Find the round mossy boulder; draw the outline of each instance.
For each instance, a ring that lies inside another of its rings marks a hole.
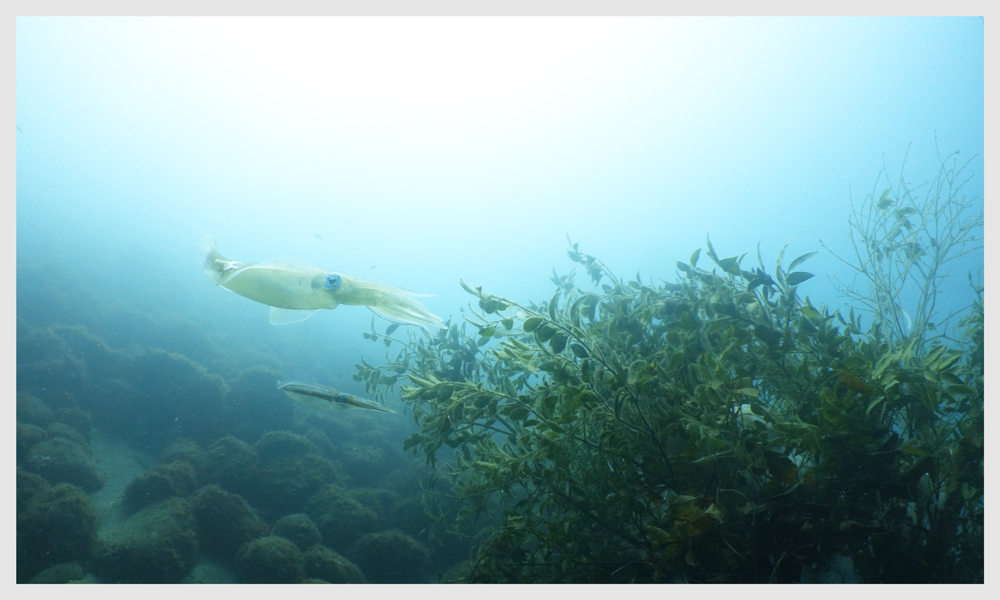
[[[358,443],[351,445],[343,449],[339,456],[339,464],[343,465],[343,472],[353,480],[356,484],[364,486],[372,485],[379,481],[388,471],[385,448],[378,446]]]
[[[368,583],[362,571],[355,564],[336,552],[322,545],[314,545],[304,552],[306,577],[322,580],[331,583]]]
[[[35,425],[17,423],[16,432],[16,457],[19,462],[27,456],[28,452],[32,447],[48,438],[48,434],[44,428]]]
[[[210,482],[218,484],[222,488],[230,492],[242,495],[249,495],[254,493],[260,473],[260,461],[256,451],[252,446],[232,436],[225,436],[208,447],[208,470],[207,477]]]
[[[191,498],[192,508],[197,521],[201,546],[208,551],[230,560],[242,545],[260,537],[266,533],[268,527],[240,495],[228,493],[216,485],[210,484],[198,490]]]
[[[54,420],[73,428],[78,433],[86,440],[89,440],[93,432],[92,420],[90,414],[82,410],[74,408],[61,408],[54,412]]]
[[[208,463],[208,455],[204,449],[196,442],[192,440],[184,438],[177,438],[166,445],[160,455],[160,463],[167,464],[174,462],[186,462],[192,466],[198,473],[202,473],[207,467]]]
[[[296,545],[287,539],[279,536],[268,536],[253,541],[243,546],[237,554],[235,562],[236,571],[240,581],[247,583],[299,583],[305,576],[303,555]]]
[[[345,551],[361,536],[372,531],[377,527],[378,517],[376,513],[348,496],[341,488],[330,485],[311,497],[306,504],[306,512],[317,526],[323,538],[324,544],[336,550]]]
[[[102,538],[98,543],[93,564],[94,572],[107,582],[134,583],[166,583],[179,582],[193,567],[196,557],[196,542],[195,519],[188,501],[174,497],[151,505],[138,512],[115,529],[102,534]]]
[[[20,392],[16,394],[16,419],[18,423],[29,424],[44,427],[48,425],[53,419],[53,412],[43,401],[31,394]]]
[[[321,540],[321,536],[315,524],[306,514],[295,514],[287,515],[278,520],[272,528],[271,535],[283,537],[295,543],[297,547],[304,551],[311,546],[319,544]]]
[[[36,487],[25,511],[19,514],[17,520],[17,561],[18,581],[30,579],[41,570],[59,563],[85,560],[89,557],[97,537],[97,517],[82,490],[75,486],[63,483],[47,488],[35,479],[18,477],[18,482],[24,481]]]
[[[401,497],[397,493],[390,490],[378,488],[352,488],[347,493],[348,497],[358,501],[362,505],[371,509],[379,516],[378,528],[383,529],[388,528],[385,523],[387,518],[401,501]]]
[[[65,423],[59,422],[52,422],[45,428],[49,438],[54,438],[58,437],[72,441],[82,446],[87,445],[87,439],[75,429]]]
[[[319,450],[306,438],[287,431],[271,431],[262,435],[255,445],[258,454],[262,460],[266,461],[277,458],[296,458]]]
[[[274,518],[285,514],[301,512],[307,500],[326,485],[338,481],[337,470],[329,460],[313,454],[303,456],[274,458],[263,462],[259,477],[259,482],[252,500],[267,518]]]
[[[91,461],[87,449],[82,445],[67,439],[56,437],[38,443],[29,450],[25,462],[25,468],[44,477],[51,483],[68,483],[78,486],[88,493],[94,492],[104,487],[105,479],[103,474]]]
[[[67,562],[54,565],[42,571],[32,578],[30,583],[56,584],[66,583],[83,579],[85,575],[83,568],[77,562]]]
[[[190,463],[183,461],[177,461],[164,465],[159,465],[134,479],[126,488],[123,500],[127,509],[133,511],[139,510],[150,504],[173,496],[184,497],[196,488],[197,474],[194,468]]]
[[[47,480],[36,474],[24,470],[19,467],[16,470],[16,502],[18,518],[25,511],[36,498],[48,491],[51,487]]]
[[[352,554],[356,563],[362,570],[372,583],[423,583],[430,582],[432,565],[428,551],[415,539],[399,531],[392,530],[366,535],[356,542]]]

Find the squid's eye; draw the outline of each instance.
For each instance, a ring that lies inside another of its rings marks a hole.
[[[328,290],[332,291],[338,289],[342,283],[342,279],[340,275],[336,274],[330,274],[325,278],[324,283],[324,287]]]
[[[336,401],[340,403],[345,403],[347,402],[347,398],[346,394],[342,393],[341,393],[336,397]]]

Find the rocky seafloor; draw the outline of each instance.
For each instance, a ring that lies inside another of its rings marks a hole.
[[[229,356],[193,326],[170,338],[159,321],[136,319],[124,340],[120,329],[103,328],[99,318],[64,318],[68,325],[44,316],[67,312],[38,310],[32,299],[46,295],[28,283],[24,292],[19,286],[17,333],[17,582],[317,582],[348,583],[431,582],[468,555],[468,547],[458,540],[428,548],[419,479],[426,471],[423,462],[402,453],[400,432],[386,424],[385,415],[350,411],[327,413],[299,409],[275,387],[282,375],[280,361],[261,353],[259,361]]]

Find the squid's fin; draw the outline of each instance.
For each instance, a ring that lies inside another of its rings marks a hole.
[[[408,325],[414,325],[419,327],[429,334],[431,332],[428,326],[446,329],[439,317],[428,312],[428,316],[420,315],[408,312],[404,313],[397,310],[389,309],[383,307],[369,306],[368,308],[374,313],[384,319],[393,323]]]
[[[274,269],[292,271],[300,271],[312,269],[303,259],[282,257],[259,262],[247,267],[247,269],[255,269],[259,268],[268,269]]]
[[[205,236],[200,242],[198,248],[198,254],[203,270],[206,275],[214,284],[219,285],[225,280],[225,265],[228,261],[216,250],[216,241],[214,237],[210,236]]]
[[[229,260],[222,256],[216,249],[216,239],[211,236],[206,236],[199,242],[198,253],[204,274],[215,284],[221,286],[235,274],[245,267],[245,263]]]
[[[283,309],[275,307],[270,307],[269,322],[273,325],[279,325],[290,324],[300,322],[305,320],[317,313],[321,309],[309,310],[299,310]]]

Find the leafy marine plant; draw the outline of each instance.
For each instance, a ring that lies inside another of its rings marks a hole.
[[[433,464],[447,448],[452,456],[425,487],[428,513],[439,526],[465,535],[480,528],[475,555],[459,581],[542,582],[794,582],[846,558],[861,581],[983,581],[983,307],[981,295],[962,323],[962,345],[931,344],[927,338],[868,336],[853,308],[846,314],[815,306],[798,289],[814,275],[798,269],[814,252],[784,263],[783,251],[770,271],[759,255],[756,269],[744,268],[745,255],[721,258],[707,241],[711,270],[698,266],[701,250],[677,265],[678,281],[657,284],[617,278],[602,262],[571,245],[569,258],[583,267],[600,292],[578,288],[572,275],[554,276],[555,294],[539,306],[518,303],[461,282],[478,304],[464,323],[422,338],[399,339],[373,331],[365,337],[400,349],[384,366],[358,364],[356,377],[375,398],[394,392],[397,384],[420,429],[403,444]]]
[[[963,172],[975,156],[960,164],[957,151],[943,158],[938,153],[939,169],[934,178],[916,186],[904,178],[905,161],[895,185],[886,177],[888,186],[876,198],[885,168],[880,174],[872,190],[856,208],[852,203],[852,215],[849,221],[853,257],[844,258],[830,251],[854,272],[855,278],[851,282],[835,281],[838,290],[872,317],[874,324],[871,333],[899,343],[912,339],[918,340],[913,349],[919,353],[932,347],[923,340],[936,341],[951,339],[951,322],[972,310],[971,304],[942,315],[938,304],[943,283],[946,278],[945,266],[967,254],[982,251],[984,215],[975,210],[980,197],[965,195],[964,188],[971,178]],[[913,317],[902,307],[906,298],[914,310]],[[976,291],[981,287],[973,283],[970,276],[970,283]]]

